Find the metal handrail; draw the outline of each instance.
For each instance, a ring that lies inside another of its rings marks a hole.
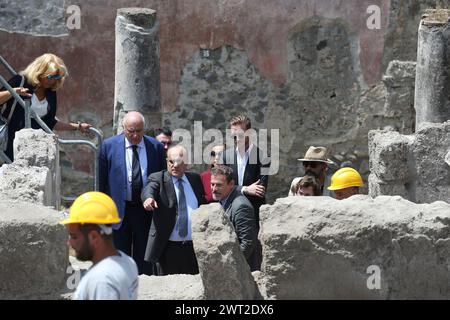
[[[61,144],[70,145],[77,144],[81,144],[89,146],[90,148],[94,150],[96,160],[94,164],[94,190],[98,191],[99,185],[99,170],[98,161],[99,151],[100,149],[96,145],[100,146],[102,142],[103,136],[101,132],[95,128],[89,128],[89,132],[90,131],[95,134],[98,140],[97,141],[97,145],[89,141],[85,140],[66,140],[58,138],[58,142]]]
[[[10,92],[12,96],[24,110],[25,124],[25,128],[31,128],[31,117],[35,120],[46,133],[55,134],[35,112],[30,106],[31,103],[29,99],[25,100],[18,94],[15,91],[4,78],[0,74],[0,82],[6,90]],[[97,146],[92,142],[85,140],[66,140],[58,138],[58,143],[70,145],[75,144],[82,144],[87,145],[93,149],[95,153],[94,172],[94,190],[98,192],[99,186],[99,166],[98,162],[100,150],[100,146],[103,140],[103,135],[97,128],[89,128],[89,131],[95,134],[97,138]],[[17,73],[6,61],[0,54],[0,61],[11,74],[16,75]],[[9,164],[11,161],[4,152],[0,149],[0,158]],[[75,197],[66,197],[61,195],[61,199],[67,201],[71,201],[75,200]]]
[[[17,73],[7,62],[0,54],[0,63],[4,65],[4,66],[13,76],[17,74]]]

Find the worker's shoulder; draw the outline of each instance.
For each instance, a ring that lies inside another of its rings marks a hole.
[[[102,260],[90,270],[89,274],[90,278],[95,278],[99,281],[104,281],[110,279],[135,274],[137,277],[137,268],[136,264],[132,258],[120,251],[118,251],[118,255],[108,257]]]

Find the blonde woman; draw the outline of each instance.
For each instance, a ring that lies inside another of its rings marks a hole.
[[[57,104],[57,97],[56,92],[63,84],[68,74],[67,69],[62,59],[53,54],[47,53],[37,58],[21,72],[8,81],[11,87],[16,88],[19,94],[28,93],[31,98],[31,108],[47,125],[51,130],[79,130],[82,132],[87,132],[91,125],[86,123],[66,123],[61,121],[56,118]],[[20,105],[16,104],[9,123],[8,142],[7,150],[5,152],[8,157],[13,161],[13,142],[16,132],[25,127],[24,110]],[[6,102],[6,107],[2,114],[7,119],[9,118],[14,101],[9,92],[5,93],[3,92],[0,98]],[[40,128],[39,124],[32,118],[31,125],[35,130]]]

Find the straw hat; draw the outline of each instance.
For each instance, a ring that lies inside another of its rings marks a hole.
[[[334,162],[329,159],[328,158],[328,152],[326,148],[324,147],[318,147],[310,146],[305,155],[303,159],[296,159],[299,161],[312,161],[321,162],[329,164],[334,164]]]

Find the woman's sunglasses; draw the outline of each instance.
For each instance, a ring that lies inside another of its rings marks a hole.
[[[55,75],[50,74],[45,77],[49,80],[59,80],[63,78],[63,76],[59,74],[55,74]]]

